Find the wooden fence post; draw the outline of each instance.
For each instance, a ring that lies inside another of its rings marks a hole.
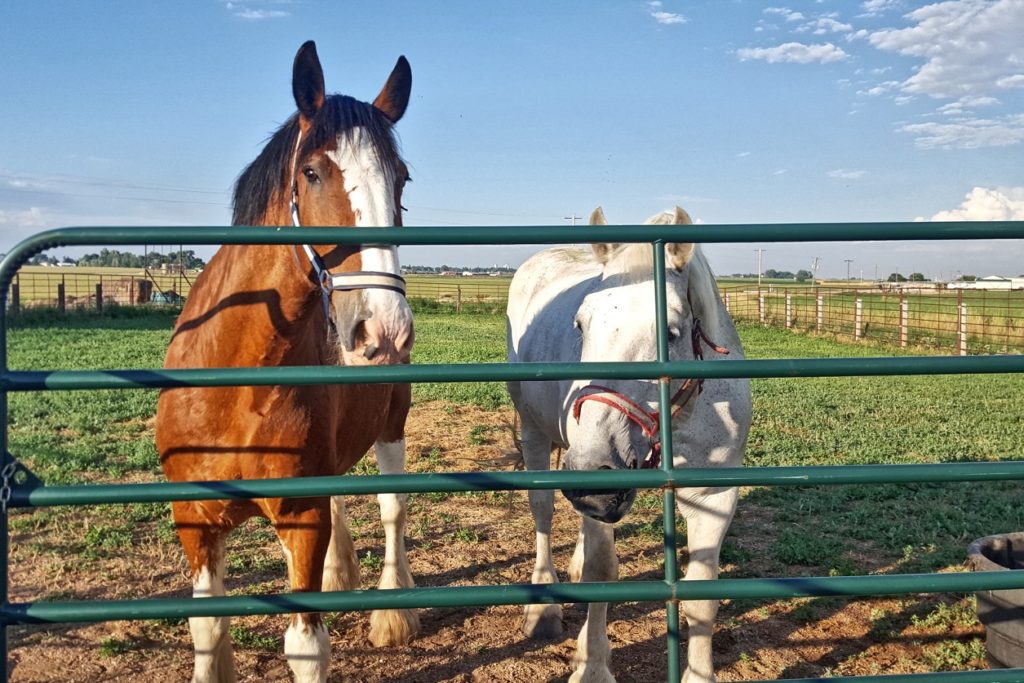
[[[102,311],[103,305],[103,290],[102,283],[97,283],[95,287],[96,303],[96,307],[97,311]]]
[[[461,285],[457,285],[456,314],[460,314],[462,305],[462,292]]]
[[[64,313],[66,309],[65,284],[63,281],[57,284],[57,304],[58,310],[62,313]]]
[[[20,307],[20,283],[14,283],[10,289],[11,294],[10,311],[13,314],[17,314]]]
[[[968,341],[968,308],[966,304],[961,302],[958,309],[959,315],[959,355],[964,356],[968,355],[967,343]]]
[[[900,297],[900,347],[903,348],[907,347],[909,343],[909,302],[901,292]]]
[[[786,293],[785,298],[785,327],[788,329],[792,328],[793,321],[792,316],[792,298],[790,293]]]
[[[820,334],[823,330],[824,314],[824,297],[819,293],[816,298],[816,332]]]
[[[858,298],[855,301],[854,332],[855,340],[861,340],[863,333],[862,325],[863,321],[863,303],[862,299]]]

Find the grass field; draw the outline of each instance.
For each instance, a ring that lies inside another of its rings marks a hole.
[[[975,537],[1024,529],[1024,512],[1016,483],[932,484],[746,489],[722,555],[729,577],[961,571],[967,544]],[[752,382],[755,409],[746,465],[767,465],[954,462],[1024,459],[1024,419],[1019,408],[1019,376],[992,376],[771,379]],[[50,484],[160,478],[152,434],[156,392],[135,390],[14,394],[10,401],[10,450]],[[141,313],[121,309],[118,316],[71,315],[57,325],[44,316],[23,318],[8,340],[13,369],[78,369],[159,367],[170,335],[172,312]],[[146,538],[172,549],[176,545],[167,505],[133,505],[74,510],[17,511],[10,522],[19,558],[43,557],[68,572],[102,568]],[[918,648],[931,669],[973,668],[981,664],[978,640],[953,629],[978,629],[964,596],[910,596],[871,610],[876,639],[895,637],[905,627],[924,628],[931,638]],[[505,322],[501,315],[454,315],[418,312],[415,363],[503,361]],[[852,345],[741,323],[741,337],[750,358],[895,355],[892,350],[869,344]],[[420,385],[413,391],[417,407],[441,402],[447,412],[508,407],[501,383]],[[796,625],[843,611],[844,602],[823,598],[766,603],[735,601],[723,609],[723,628],[742,628],[741,615],[780,614]],[[660,495],[650,491],[639,496],[636,509],[651,518],[629,518],[618,528],[622,541],[660,539]],[[419,539],[415,516],[442,511],[451,497],[426,495],[411,514],[413,543]],[[264,550],[240,540],[239,571],[265,565]],[[482,418],[467,437],[474,442],[497,427],[492,418]],[[433,452],[421,455],[414,467],[422,471],[437,457]],[[56,587],[46,594],[53,600],[70,596]]]

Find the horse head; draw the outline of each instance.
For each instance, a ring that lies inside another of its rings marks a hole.
[[[401,226],[401,193],[409,178],[407,168],[399,153],[392,127],[405,113],[411,88],[411,72],[407,60],[401,57],[372,105],[344,95],[326,95],[322,68],[312,40],[300,47],[293,64],[292,92],[298,111],[278,130],[262,153],[241,175],[235,189],[234,224],[377,227]],[[357,246],[325,245],[304,246],[305,258],[291,259],[302,271],[294,276],[307,279],[311,299],[323,299],[323,307],[337,339],[342,364],[388,364],[408,361],[414,337],[411,312],[405,298],[396,247],[366,244]]]
[[[660,414],[658,382],[635,380],[609,380],[598,384],[579,379],[570,395],[571,411],[568,421],[569,447],[564,458],[566,470],[612,470],[657,467],[660,459],[660,422],[677,416],[681,422],[692,413],[701,384],[691,379],[671,382],[672,415]],[[656,361],[657,346],[653,256],[649,244],[598,244],[591,247],[602,268],[601,276],[583,299],[572,323],[577,333],[581,361]],[[714,281],[698,247],[691,243],[670,243],[666,245],[666,293],[669,359],[688,360],[702,355],[702,316],[716,316],[715,307],[705,304],[712,300]],[[562,491],[579,512],[604,522],[616,522],[627,513],[635,498],[635,489],[593,491],[569,490]],[[691,224],[691,218],[678,207],[650,218],[646,224]],[[591,225],[607,224],[600,207],[591,214]]]

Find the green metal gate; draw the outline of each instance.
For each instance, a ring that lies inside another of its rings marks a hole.
[[[664,453],[662,470],[514,472],[345,476],[283,480],[73,486],[44,486],[20,466],[8,449],[8,393],[26,391],[106,389],[150,389],[187,386],[292,385],[343,383],[435,382],[630,378],[660,380],[661,411],[667,412],[670,400],[667,378],[801,377],[1024,372],[1024,356],[855,358],[723,361],[715,363],[668,360],[664,244],[680,236],[676,226],[645,226],[458,228],[208,228],[204,227],[70,228],[43,232],[18,244],[0,263],[0,289],[5,295],[18,268],[35,254],[54,247],[138,244],[343,244],[462,245],[555,244],[585,241],[651,243],[655,262],[658,361],[637,363],[478,364],[360,368],[328,367],[231,368],[186,370],[118,369],[99,371],[10,371],[7,364],[7,305],[0,306],[0,547],[0,655],[6,663],[8,625],[331,611],[571,602],[646,601],[667,603],[667,681],[680,680],[679,600],[889,595],[902,593],[1024,588],[1024,572],[999,572],[681,581],[677,562],[673,488],[687,486],[796,486],[840,484],[1024,480],[1024,461],[930,465],[777,467],[674,470],[668,421],[661,425]],[[481,586],[154,600],[11,603],[8,594],[8,507],[38,507],[211,499],[561,488],[663,488],[665,565],[664,580],[576,584]],[[1024,238],[1024,221],[975,223],[896,223],[687,226],[686,237],[694,242],[717,243],[883,240],[963,240]],[[861,677],[856,680],[1024,682],[1024,669],[905,676]]]

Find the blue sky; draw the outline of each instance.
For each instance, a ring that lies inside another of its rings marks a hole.
[[[271,131],[294,111],[290,83],[292,57],[303,40],[316,39],[328,89],[372,100],[401,53],[413,65],[413,99],[398,129],[414,180],[404,196],[409,225],[477,225],[562,224],[601,205],[611,223],[636,223],[677,203],[704,223],[1024,218],[1024,0],[967,0],[927,3],[899,0],[766,2],[716,1],[457,2],[190,1],[177,3],[100,2],[7,2],[0,12],[0,252],[34,231],[64,225],[227,224],[231,184]],[[918,271],[934,277],[963,273],[1016,275],[1024,273],[1021,242],[914,244],[709,245],[707,251],[718,273],[754,272],[757,248],[765,248],[764,267],[796,271],[820,256],[820,276],[845,276],[847,258],[854,276]],[[533,250],[527,247],[492,248],[403,249],[402,262],[462,265],[518,264]]]

